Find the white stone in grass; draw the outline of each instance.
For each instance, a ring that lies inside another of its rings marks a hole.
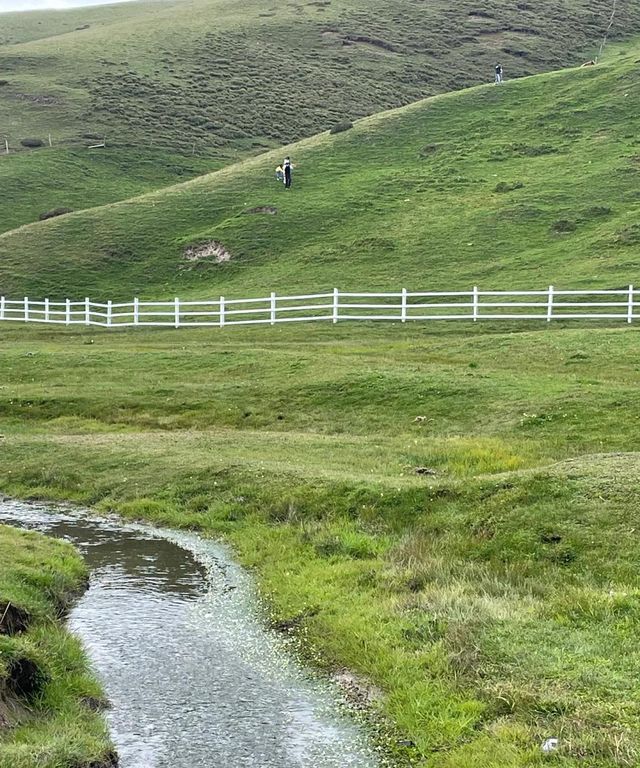
[[[557,738],[548,738],[542,744],[541,748],[544,753],[549,753],[554,751],[558,749],[558,745],[559,741]]]

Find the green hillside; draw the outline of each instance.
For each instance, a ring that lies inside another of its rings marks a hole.
[[[599,286],[609,288],[635,281],[640,247],[638,182],[640,177],[637,49],[631,48],[607,64],[527,78],[498,87],[491,85],[442,96],[358,122],[352,130],[336,135],[324,134],[180,185],[113,205],[63,216],[0,236],[0,291],[8,296],[113,298],[265,295],[265,291],[310,292],[338,287],[345,290],[388,289],[462,289],[478,284],[486,288]],[[227,249],[231,260],[218,265],[213,258],[190,262],[184,255],[189,246],[215,241]],[[294,188],[288,191],[274,180],[273,169],[287,151],[296,164]]]
[[[171,0],[157,3],[142,2],[53,13],[1,14],[0,36],[0,141],[9,140],[12,154],[0,157],[0,183],[7,202],[0,210],[0,231],[37,219],[41,213],[59,207],[82,208],[123,198],[216,168],[221,164],[323,131],[343,118],[357,118],[435,94],[491,80],[494,61],[501,59],[509,79],[578,63],[595,55],[611,13],[611,0],[540,0],[534,4],[499,1],[486,8],[473,0],[450,3],[445,0],[299,0],[285,4],[264,0]],[[640,31],[640,9],[633,3],[618,4],[611,33],[612,39]],[[19,142],[28,137],[47,141],[50,133],[53,146],[27,150]],[[85,149],[107,137],[106,150]]]

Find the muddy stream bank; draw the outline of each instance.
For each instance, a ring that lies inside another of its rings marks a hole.
[[[330,683],[304,669],[288,652],[282,639],[262,624],[251,577],[236,564],[224,547],[194,535],[173,532],[31,504],[0,500],[0,521],[68,540],[79,548],[91,569],[91,585],[69,616],[70,628],[82,639],[112,705],[106,714],[123,768],[376,768],[380,763],[365,734],[344,712],[337,692]]]

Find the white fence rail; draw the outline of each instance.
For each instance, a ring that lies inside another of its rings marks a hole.
[[[144,326],[165,327],[219,327],[238,325],[323,321],[373,321],[378,320],[404,322],[440,320],[492,321],[509,320],[617,320],[632,324],[640,309],[640,291],[630,285],[621,289],[559,290],[551,286],[544,290],[488,291],[476,287],[468,291],[434,292],[411,292],[405,289],[395,292],[343,292],[336,289],[330,292],[306,295],[280,296],[274,293],[262,298],[200,300],[142,301],[136,298],[127,303],[95,302],[87,298],[81,301],[34,300],[27,297],[16,301],[0,296],[0,321],[96,326],[111,328]]]

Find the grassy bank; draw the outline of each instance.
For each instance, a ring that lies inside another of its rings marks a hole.
[[[499,58],[510,78],[576,65],[595,56],[610,16],[611,0],[565,0],[560,11],[553,0],[538,0],[534,6],[499,0],[483,10],[473,0],[417,2],[413,0],[328,0],[275,3],[268,0],[175,0],[167,2],[140,2],[67,11],[3,14],[0,32],[0,143],[9,140],[11,155],[0,157],[0,182],[9,204],[0,208],[0,231],[36,220],[41,213],[60,207],[83,208],[126,198],[330,128],[335,123],[406,104],[423,97],[488,81]],[[640,12],[633,3],[619,4],[609,36],[614,39],[640,32]],[[26,149],[20,142],[31,137],[45,142],[40,149]],[[107,149],[90,151],[85,148],[106,138]]]
[[[553,765],[608,768],[638,764],[640,712],[636,686],[640,665],[636,639],[640,614],[635,516],[638,500],[638,335],[634,330],[557,328],[512,332],[488,328],[337,327],[333,328],[279,328],[219,333],[138,333],[113,335],[17,328],[6,332],[1,356],[0,429],[4,436],[0,489],[19,496],[73,500],[130,516],[227,537],[246,564],[255,567],[276,619],[296,628],[320,663],[332,668],[348,666],[383,690],[382,710],[415,747],[398,747],[419,766],[506,768],[542,765],[547,761],[539,746],[546,737],[560,738]]]
[[[0,527],[0,767],[8,768],[107,768],[115,763],[104,720],[95,707],[103,701],[100,688],[89,669],[86,657],[78,641],[65,629],[62,619],[73,600],[85,587],[87,574],[84,564],[70,545],[32,533],[21,532],[6,526]]]

